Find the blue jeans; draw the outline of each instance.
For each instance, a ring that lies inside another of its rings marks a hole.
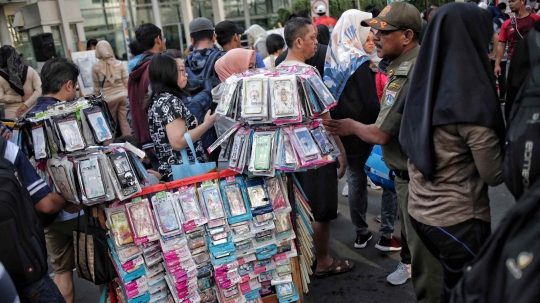
[[[356,233],[359,235],[366,235],[368,232],[368,225],[366,219],[366,215],[368,203],[367,180],[367,176],[364,170],[364,166],[367,159],[360,157],[347,157],[348,164],[347,175],[347,180],[349,188],[348,199],[350,210],[351,221],[355,227]]]
[[[381,203],[381,221],[380,230],[381,236],[390,239],[394,231],[396,221],[397,221],[398,212],[398,208],[397,195],[394,189],[389,189],[383,188]]]
[[[19,290],[19,295],[21,303],[65,303],[64,299],[58,288],[52,279],[51,279],[47,273],[41,280],[32,284],[26,286]]]

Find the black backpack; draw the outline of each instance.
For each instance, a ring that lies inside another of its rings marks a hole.
[[[0,260],[4,265],[7,271],[18,288],[39,281],[47,272],[47,257],[44,230],[36,215],[31,197],[26,187],[21,184],[15,166],[5,158],[5,153],[7,142],[4,138],[0,136]]]
[[[540,303],[540,244],[538,240],[540,236],[540,188],[540,180],[529,189],[508,212],[494,233],[489,237],[473,262],[465,268],[463,277],[453,290],[450,303]]]
[[[518,199],[540,176],[540,33],[533,28],[525,38],[528,43],[529,53],[531,65],[531,70],[517,95],[508,119],[506,138],[505,156],[503,166],[503,177],[508,188],[513,195]]]

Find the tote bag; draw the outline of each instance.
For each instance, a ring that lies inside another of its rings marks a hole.
[[[87,221],[86,226],[81,226],[81,219],[80,212],[77,221],[77,231],[73,231],[74,248],[76,268],[79,277],[92,282],[96,285],[100,285],[110,282],[117,276],[108,253],[107,236],[106,231],[101,228],[97,219],[92,216],[89,208],[85,210]]]
[[[183,135],[188,145],[189,146],[185,148],[180,151],[182,159],[182,164],[178,165],[172,165],[171,167],[173,176],[173,180],[177,180],[187,178],[206,173],[216,168],[216,163],[214,162],[200,163],[195,155],[196,155],[194,146],[190,136],[187,132]],[[194,155],[195,161],[194,163],[190,163],[186,148],[190,148],[192,155]]]

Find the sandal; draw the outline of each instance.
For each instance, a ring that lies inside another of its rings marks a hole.
[[[349,261],[342,261],[335,259],[334,259],[332,263],[326,270],[322,271],[316,271],[314,272],[314,276],[318,278],[324,278],[335,275],[342,274],[348,272],[353,269],[354,265],[353,263],[349,263]]]

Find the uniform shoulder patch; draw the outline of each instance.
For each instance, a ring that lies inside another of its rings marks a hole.
[[[406,62],[402,62],[394,74],[397,76],[408,76],[409,73],[412,68],[413,64],[413,62],[411,61],[404,61]]]

